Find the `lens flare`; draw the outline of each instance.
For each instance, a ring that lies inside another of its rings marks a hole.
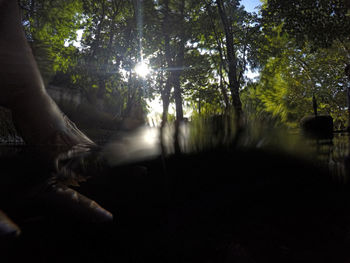
[[[135,67],[135,71],[137,75],[143,78],[145,78],[150,72],[151,71],[147,64],[144,62],[139,62]]]

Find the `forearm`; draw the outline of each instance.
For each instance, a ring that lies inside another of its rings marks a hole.
[[[50,98],[46,91],[42,78],[30,48],[24,35],[20,19],[19,11],[16,0],[0,0],[0,101],[0,105],[8,108],[12,111],[14,124],[26,143],[31,144],[61,145],[69,147],[79,144],[93,144],[93,142],[89,139],[72,124],[61,112],[54,101]]]
[[[23,94],[31,94],[44,93],[45,91],[42,79],[31,50],[24,35],[20,21],[20,16],[16,0],[3,0],[0,4],[0,77],[0,105],[11,108],[17,105],[16,97],[20,96],[24,97]]]

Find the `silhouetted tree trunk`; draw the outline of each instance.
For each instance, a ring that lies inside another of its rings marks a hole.
[[[217,44],[217,49],[219,53],[219,63],[218,61],[219,67],[219,79],[220,77],[219,83],[219,87],[221,91],[225,105],[225,112],[229,112],[231,105],[228,94],[227,88],[224,84],[224,77],[223,73],[225,61],[223,49],[222,48],[223,44],[223,40],[222,39],[217,32],[215,25],[215,24],[212,18],[214,15],[211,7],[208,3],[207,6],[207,11],[211,24],[212,30],[215,36],[215,40]]]
[[[161,124],[163,128],[166,123],[167,123],[167,118],[170,101],[171,83],[171,76],[168,76],[164,89],[161,92],[162,103],[163,105],[162,122]]]
[[[164,127],[167,122],[168,108],[169,108],[170,100],[170,96],[173,83],[172,79],[173,75],[171,71],[169,69],[173,67],[173,62],[171,52],[170,42],[169,29],[170,31],[169,25],[170,21],[169,20],[169,0],[165,0],[164,2],[163,11],[163,19],[162,28],[164,40],[164,46],[165,58],[168,69],[167,73],[166,74],[167,78],[166,83],[164,88],[161,92],[161,96],[163,105],[162,122],[161,126]]]
[[[180,3],[180,13],[179,22],[181,30],[179,37],[180,37],[180,41],[177,53],[176,60],[176,69],[173,74],[174,74],[174,94],[176,109],[176,119],[179,124],[183,119],[183,103],[182,96],[181,81],[181,77],[184,65],[184,58],[185,40],[185,36],[184,27],[185,29],[184,21],[185,1],[183,0]]]
[[[223,26],[225,34],[226,40],[227,54],[228,68],[229,88],[231,92],[233,106],[237,115],[237,119],[240,119],[242,112],[242,106],[239,93],[240,83],[238,78],[237,65],[237,61],[236,52],[233,39],[233,31],[232,33],[230,22],[225,11],[222,0],[216,0],[217,4],[219,13]]]
[[[176,18],[176,23],[179,23],[183,26],[180,26],[181,30],[178,35],[180,39],[177,45],[176,41],[171,42],[170,32],[172,32],[172,23],[175,22],[171,20],[169,7],[170,1],[166,0],[163,3],[163,8],[162,12],[163,16],[162,28],[164,40],[164,50],[166,63],[168,68],[166,85],[161,93],[163,105],[162,126],[163,128],[167,121],[168,108],[170,103],[171,88],[174,88],[174,95],[176,111],[176,116],[174,141],[175,151],[180,152],[179,141],[179,126],[183,119],[183,105],[181,85],[181,80],[182,70],[184,63],[185,39],[184,23],[185,1],[183,0],[179,1],[179,11],[180,15]]]
[[[348,114],[348,125],[347,130],[350,131],[350,88],[348,85],[347,90],[347,98]],[[350,83],[350,64],[348,64],[347,66],[346,64],[345,71],[344,69],[345,74],[348,78],[348,79]],[[350,141],[350,138],[349,139]],[[350,148],[350,145],[349,146]]]

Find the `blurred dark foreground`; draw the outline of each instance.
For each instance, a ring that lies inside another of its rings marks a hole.
[[[2,147],[0,159],[1,174],[0,207],[21,229],[20,237],[0,237],[0,262],[217,262],[350,262],[350,190],[346,181],[332,175],[324,166],[301,157],[297,154],[262,146],[267,139],[246,143],[248,139],[232,140],[214,130],[206,134],[212,143],[210,147],[200,147],[202,139],[180,154],[174,154],[171,149],[164,156],[153,132],[134,136],[116,135],[112,142],[88,154],[76,155],[58,163],[58,168],[63,166],[86,178],[86,183],[76,177],[71,183],[64,175],[57,175],[57,168],[44,161],[38,150],[23,146],[15,147]],[[62,181],[89,198],[94,200],[114,215],[113,222],[99,223],[90,222],[93,215],[79,213],[67,203],[53,202],[44,196],[48,190],[45,182],[52,180]],[[346,168],[345,156],[342,168]]]

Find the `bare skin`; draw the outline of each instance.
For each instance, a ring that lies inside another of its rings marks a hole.
[[[66,117],[65,117],[57,106],[47,93],[41,76],[31,50],[25,37],[21,24],[19,9],[16,0],[0,0],[0,30],[1,34],[0,41],[0,106],[4,106],[12,111],[15,126],[20,133],[27,144],[34,145],[56,145],[68,149],[78,144],[89,145],[95,144],[85,135]]]
[[[39,70],[24,34],[21,23],[19,7],[16,0],[0,0],[0,105],[12,110],[13,122],[17,130],[28,145],[38,146],[43,160],[58,163],[62,155],[69,157],[72,151],[85,151],[96,145],[74,125],[60,110],[56,104],[47,93]],[[99,222],[112,221],[113,215],[101,207],[95,202],[60,183],[52,183],[50,180],[40,187],[46,190],[38,193],[39,201],[49,201],[53,207],[60,206],[88,221]],[[0,210],[0,237],[9,234],[18,235],[21,230]],[[61,172],[57,164],[56,173]]]

